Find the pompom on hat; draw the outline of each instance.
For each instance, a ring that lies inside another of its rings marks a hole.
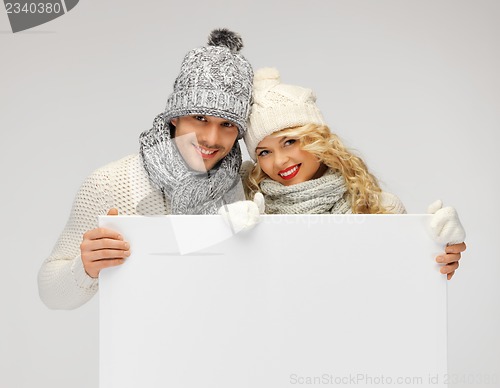
[[[246,130],[252,94],[253,69],[249,63],[239,52],[243,46],[242,38],[234,32],[224,29],[218,29],[212,31],[209,37],[207,46],[193,49],[187,53],[182,62],[180,73],[175,81],[173,93],[169,96],[163,117],[166,123],[176,117],[196,114],[214,116],[226,119],[233,122],[237,125],[239,133],[238,139],[242,137]]]
[[[254,76],[253,87],[254,99],[249,119],[248,129],[244,137],[249,154],[255,161],[256,157],[255,150],[259,143],[267,136],[277,131],[289,128],[297,127],[309,124],[326,125],[321,113],[316,104],[316,97],[314,93],[311,89],[281,83],[279,71],[274,68],[263,68],[256,71]]]

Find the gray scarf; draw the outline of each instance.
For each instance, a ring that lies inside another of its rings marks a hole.
[[[265,198],[266,209],[266,213],[271,214],[323,214],[327,213],[338,214],[348,214],[352,213],[350,201],[345,199],[347,190],[343,176],[337,171],[328,169],[322,177],[293,185],[287,186],[268,178],[263,180],[260,184],[260,188]]]
[[[224,157],[216,168],[206,172],[199,172],[189,169],[170,136],[169,126],[165,122],[163,114],[159,114],[154,120],[153,127],[140,135],[140,153],[144,167],[152,184],[163,192],[170,201],[172,214],[216,214],[218,209],[227,202],[234,202],[234,198],[224,198],[239,182],[239,169],[242,163],[241,152],[237,141],[229,153]]]

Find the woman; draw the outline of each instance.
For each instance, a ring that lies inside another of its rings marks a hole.
[[[338,137],[330,131],[315,103],[316,99],[312,90],[296,86],[282,84],[277,69],[264,68],[257,71],[254,76],[254,101],[245,140],[249,154],[256,163],[246,162],[243,169],[243,176],[247,197],[252,199],[256,193],[263,193],[265,200],[265,212],[269,214],[402,214],[407,212],[397,196],[382,191],[376,179],[369,171],[363,160],[346,149]],[[466,248],[464,243],[465,233],[455,210],[450,207],[443,208],[439,200],[429,207],[433,216],[431,226],[436,241],[448,245],[444,253],[437,258],[438,262],[446,264],[440,269],[450,280],[458,266],[461,252]]]

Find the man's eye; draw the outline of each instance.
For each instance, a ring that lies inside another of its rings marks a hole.
[[[201,121],[206,121],[206,118],[205,117],[200,115],[195,115],[197,116],[193,116],[196,120]]]
[[[265,156],[270,152],[266,150],[263,150],[259,152],[258,154],[259,158],[261,156]]]
[[[289,139],[285,141],[284,144],[286,146],[288,146],[294,144],[296,141],[296,139]]]
[[[226,127],[230,128],[228,127],[233,127],[234,125],[233,123],[229,122],[224,122],[223,121],[222,126]]]

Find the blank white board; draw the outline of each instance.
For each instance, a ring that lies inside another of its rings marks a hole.
[[[119,231],[131,245],[131,255],[122,266],[103,270],[100,275],[100,388],[210,388],[276,388],[296,386],[339,386],[444,387],[447,366],[446,277],[440,274],[434,259],[443,249],[428,237],[426,229],[430,216],[422,215],[267,215],[253,230],[233,235],[220,216],[106,216],[100,218],[100,225]]]

